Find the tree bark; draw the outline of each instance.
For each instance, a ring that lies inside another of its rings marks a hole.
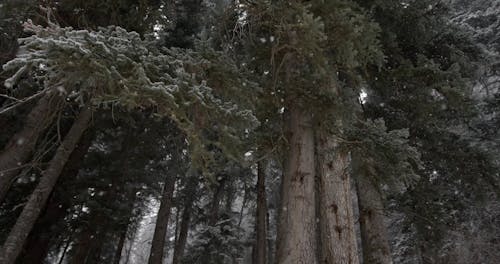
[[[43,263],[43,262],[49,251],[50,247],[50,243],[54,234],[51,232],[54,224],[58,223],[66,214],[67,204],[61,201],[59,197],[54,197],[53,195],[43,215],[37,222],[34,229],[38,232],[31,232],[27,240],[26,246],[24,248],[21,260],[22,263]]]
[[[267,228],[266,224],[267,208],[267,202],[265,184],[265,173],[264,162],[260,161],[257,165],[257,202],[256,225],[256,234],[255,255],[254,264],[266,264],[267,258]]]
[[[277,253],[277,263],[282,264],[312,264],[317,263],[315,231],[316,226],[314,180],[315,182],[314,152],[314,135],[312,127],[312,117],[302,109],[292,106],[289,110],[289,117],[287,126],[289,147],[282,185],[282,197],[280,219],[279,237]]]
[[[354,222],[350,177],[349,172],[349,154],[340,148],[339,142],[329,134],[327,129],[320,127],[317,138],[318,156],[318,164],[320,184],[320,236],[322,248],[321,249],[321,263],[332,264],[359,264],[356,236]]]
[[[66,215],[66,211],[70,205],[70,201],[61,196],[57,189],[52,192],[46,208],[35,224],[33,229],[37,232],[31,232],[26,243],[21,261],[23,263],[42,263],[46,256],[49,250],[51,240],[54,235],[54,229]],[[90,131],[87,131],[83,136],[75,150],[71,154],[61,174],[61,179],[64,184],[64,180],[76,176],[92,142],[94,134]]]
[[[172,174],[169,178],[168,176],[165,184],[159,209],[156,222],[148,264],[162,264],[164,254],[165,238],[168,228],[168,222],[170,217],[172,202],[173,195],[175,184],[176,177]]]
[[[359,218],[362,242],[363,258],[363,263],[384,264],[391,264],[392,260],[387,230],[384,220],[384,207],[381,193],[372,179],[375,172],[374,171],[369,160],[364,162],[355,157],[353,161],[354,168],[354,172],[356,176],[356,183],[358,200],[359,214]]]
[[[24,127],[11,138],[0,155],[0,204],[2,203],[12,183],[15,179],[21,169],[29,158],[34,148],[39,137],[47,127],[51,124],[60,108],[60,106],[64,101],[63,97],[51,93],[47,93],[38,101],[36,105],[27,116]]]
[[[173,259],[172,264],[180,264],[183,257],[188,235],[191,215],[192,208],[194,201],[196,189],[196,185],[198,184],[196,176],[192,175],[188,180],[188,181],[185,193],[186,197],[186,202],[185,200],[181,221],[179,234],[178,238],[174,247]]]
[[[16,223],[9,234],[0,252],[0,263],[5,264],[13,264],[21,251],[27,237],[45,205],[70,155],[75,148],[81,137],[88,126],[93,113],[90,108],[84,108],[57,150],[47,169],[42,174],[40,181],[22,211]]]

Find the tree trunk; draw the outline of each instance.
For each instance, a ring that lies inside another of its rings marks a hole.
[[[369,160],[364,162],[355,157],[353,161],[354,168],[354,172],[356,176],[356,181],[359,212],[359,219],[362,239],[363,259],[363,263],[384,264],[391,264],[392,262],[390,247],[387,235],[387,229],[384,220],[384,208],[381,194],[375,183],[371,177],[375,174]]]
[[[198,184],[196,176],[192,175],[188,180],[188,181],[185,193],[186,197],[186,200],[184,204],[184,209],[182,215],[180,227],[179,235],[174,248],[173,259],[172,264],[180,264],[183,256],[187,240],[189,229],[192,208],[194,201],[196,189],[196,185]]]
[[[277,262],[280,264],[312,264],[317,263],[315,231],[316,226],[314,182],[315,178],[314,155],[314,135],[311,122],[312,117],[303,110],[294,106],[289,109],[288,131],[291,135],[288,139],[289,145],[285,170],[283,177],[279,235],[277,254]]]
[[[67,252],[71,244],[72,237],[70,236],[67,240],[63,249],[63,251],[60,258],[58,262],[58,264],[62,264],[65,258]]]
[[[95,233],[94,229],[90,227],[87,227],[79,234],[75,244],[72,247],[71,261],[67,263],[76,264],[85,264],[88,257],[91,245],[92,239]],[[94,221],[90,221],[94,223],[96,222]]]
[[[59,197],[52,197],[43,215],[35,225],[34,229],[37,232],[32,232],[29,236],[21,258],[21,263],[43,263],[50,249],[50,243],[54,235],[52,227],[56,224],[65,216],[68,205],[60,200]]]
[[[33,227],[37,219],[45,205],[71,153],[75,148],[88,125],[92,115],[92,111],[88,108],[84,108],[57,150],[47,169],[42,174],[40,181],[22,211],[17,221],[6,240],[2,249],[0,249],[0,263],[5,264],[10,264],[14,263],[22,249],[26,239]]]
[[[349,155],[346,151],[341,149],[339,142],[330,135],[325,128],[320,127],[317,139],[318,155],[318,164],[320,184],[320,236],[322,248],[321,249],[321,263],[332,264],[355,264],[359,262],[353,212],[350,176],[349,173]]]
[[[211,212],[209,216],[208,223],[209,226],[214,226],[216,225],[218,220],[219,220],[220,202],[222,198],[223,192],[226,182],[227,179],[225,177],[227,176],[224,176],[224,178],[217,182],[217,186],[213,195],[212,201],[210,207],[211,207],[210,212]]]
[[[174,175],[170,175],[166,180],[163,192],[160,206],[156,222],[148,264],[161,264],[163,260],[165,242],[165,238],[168,228],[168,223],[170,216],[172,203],[172,199],[174,190],[176,177]]]
[[[63,97],[49,93],[47,93],[38,101],[36,105],[27,116],[24,127],[11,138],[0,155],[0,204],[2,203],[12,183],[15,179],[19,172],[29,158],[34,148],[39,137],[42,133],[52,122],[60,108],[60,106],[64,101]]]
[[[54,229],[64,218],[70,205],[70,201],[61,196],[57,189],[52,193],[47,206],[33,228],[37,232],[31,232],[29,236],[22,255],[21,262],[24,263],[42,263],[46,256],[49,250],[51,240],[54,235]],[[61,174],[61,181],[75,176],[78,172],[86,154],[92,142],[94,133],[87,131],[83,136],[75,150],[71,154]]]
[[[124,247],[127,235],[127,228],[125,228],[121,233],[120,235],[118,244],[116,249],[113,263],[115,264],[119,264],[121,259],[122,252]]]
[[[267,208],[267,203],[265,183],[265,173],[264,162],[259,162],[257,166],[257,202],[256,225],[256,234],[255,255],[254,264],[266,264],[267,252],[267,228],[266,224]]]

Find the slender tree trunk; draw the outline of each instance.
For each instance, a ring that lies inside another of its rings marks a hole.
[[[37,219],[45,205],[71,153],[75,148],[81,137],[88,126],[93,112],[88,108],[84,108],[57,150],[47,169],[43,173],[40,181],[22,211],[16,223],[12,229],[3,246],[0,250],[0,263],[5,264],[10,264],[14,263],[22,249],[26,239],[33,227]]]
[[[27,240],[26,246],[24,248],[21,260],[22,263],[43,263],[43,262],[49,251],[50,247],[50,243],[54,234],[51,231],[53,225],[59,222],[66,214],[66,210],[69,206],[65,203],[62,203],[61,200],[56,197],[52,197],[47,207],[44,212],[44,214],[35,225],[36,232],[31,232]]]
[[[303,110],[294,106],[289,109],[288,130],[291,136],[288,138],[289,146],[285,171],[282,186],[283,187],[280,220],[279,237],[277,253],[277,262],[280,264],[311,264],[318,263],[316,253],[316,244],[315,231],[316,227],[314,182],[315,178],[314,153],[314,135],[312,127],[312,117]]]
[[[223,179],[219,181],[215,191],[213,194],[213,198],[212,198],[210,215],[208,221],[208,225],[211,226],[215,226],[218,220],[219,220],[220,202],[222,198],[223,192],[225,186],[226,180],[224,177]]]
[[[256,225],[256,234],[255,255],[254,264],[266,264],[267,252],[267,228],[266,224],[267,208],[267,203],[265,183],[265,171],[264,162],[260,161],[257,166],[257,202]]]
[[[356,176],[356,183],[358,200],[359,214],[359,219],[362,239],[363,259],[363,263],[384,264],[391,264],[392,260],[387,230],[384,220],[384,209],[382,196],[374,181],[370,178],[375,174],[370,160],[361,161],[356,157],[353,158],[354,172]]]
[[[359,262],[353,212],[351,185],[349,170],[349,155],[347,151],[341,149],[339,142],[329,134],[327,129],[320,127],[317,139],[318,155],[317,159],[319,172],[320,186],[320,210],[321,258],[321,263],[332,264],[357,264]]]
[[[42,263],[49,251],[51,239],[53,236],[53,228],[60,223],[66,215],[66,211],[70,205],[70,201],[61,197],[56,188],[52,193],[47,206],[33,228],[37,232],[31,232],[28,238],[21,260],[22,263]],[[88,131],[83,136],[75,150],[71,154],[61,174],[61,180],[68,179],[75,176],[78,172],[90,145],[91,145],[94,133]]]
[[[172,264],[180,264],[182,259],[187,240],[188,233],[191,214],[191,210],[192,210],[191,206],[186,206],[183,210],[181,222],[180,227],[179,236],[177,240],[174,248],[174,252]]]
[[[115,252],[113,264],[119,264],[121,259],[122,252],[124,247],[127,235],[127,228],[125,228],[121,233],[120,235],[118,244]]]
[[[38,101],[36,105],[27,116],[24,127],[11,138],[0,155],[0,204],[2,203],[13,181],[14,181],[20,170],[25,164],[29,158],[34,148],[39,137],[47,127],[51,124],[60,108],[60,106],[64,101],[63,97],[51,93],[47,93]]]
[[[163,260],[165,242],[165,238],[168,228],[168,223],[170,216],[172,203],[172,199],[174,190],[176,177],[174,175],[170,175],[166,180],[163,192],[160,206],[156,222],[148,264],[161,264]]]
[[[70,245],[71,245],[72,237],[70,236],[67,240],[63,249],[63,251],[60,258],[58,262],[58,264],[62,264]]]
[[[70,263],[73,264],[85,264],[88,257],[91,246],[92,238],[95,234],[95,230],[94,229],[90,227],[86,227],[79,235],[77,239],[75,244],[72,247],[72,251],[75,252],[71,254],[71,259]],[[95,224],[95,221],[91,221],[94,222]]]
[[[174,247],[173,259],[172,264],[180,264],[183,257],[188,235],[191,215],[192,208],[194,201],[196,189],[196,185],[198,184],[196,175],[191,175],[188,181],[187,186],[185,190],[185,195],[186,199],[184,203],[184,207],[181,219],[180,229],[178,238]]]

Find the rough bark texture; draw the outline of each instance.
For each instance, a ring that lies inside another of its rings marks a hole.
[[[48,93],[42,97],[28,115],[25,122],[24,127],[11,138],[0,155],[0,204],[2,203],[13,181],[14,181],[20,170],[25,164],[29,158],[34,148],[39,137],[43,132],[52,122],[64,99],[61,96]]]
[[[321,255],[321,263],[334,264],[354,264],[359,263],[353,212],[353,208],[351,192],[351,185],[349,173],[349,154],[339,148],[339,142],[328,133],[326,129],[320,129],[317,139],[318,155],[318,164],[320,184],[320,213]]]
[[[267,203],[265,183],[265,173],[264,162],[259,162],[257,166],[257,201],[256,224],[256,236],[255,253],[255,257],[254,264],[266,264],[267,252],[267,230],[266,223],[267,207]]]
[[[382,197],[375,183],[370,178],[373,173],[369,161],[364,162],[355,158],[354,161],[354,172],[356,176],[356,183],[358,200],[359,214],[359,219],[361,231],[363,255],[363,263],[378,264],[391,264],[392,262],[390,247],[387,232],[387,228],[384,221],[384,209]]]
[[[161,264],[163,260],[165,242],[165,238],[168,227],[168,223],[170,216],[172,203],[172,199],[175,185],[175,176],[170,175],[167,179],[164,188],[163,192],[160,206],[157,217],[151,248],[148,264]]]
[[[0,252],[0,263],[5,264],[10,264],[14,263],[22,249],[26,239],[45,205],[70,155],[76,146],[88,125],[92,115],[92,111],[88,108],[84,108],[61,144],[58,148],[52,160],[50,161],[49,166],[43,173],[40,181],[22,211],[16,223],[9,234]]]
[[[277,253],[277,263],[282,264],[312,264],[317,263],[315,231],[316,226],[314,180],[315,182],[314,149],[314,135],[311,122],[311,116],[301,109],[292,106],[289,110],[288,128],[287,129],[290,133],[288,138],[289,146],[287,157],[287,162],[283,178],[282,189],[282,197],[280,218],[279,237]]]
[[[188,235],[191,216],[192,207],[194,202],[195,195],[197,182],[197,178],[194,176],[190,176],[189,181],[186,188],[186,199],[184,203],[184,207],[181,219],[180,229],[178,238],[174,247],[173,259],[172,264],[180,264],[183,257]]]

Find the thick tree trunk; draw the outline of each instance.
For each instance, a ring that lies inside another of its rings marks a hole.
[[[181,220],[179,235],[174,248],[173,259],[172,264],[180,264],[183,257],[188,235],[191,215],[192,208],[194,201],[196,189],[196,185],[198,184],[196,176],[192,175],[188,180],[187,186],[185,191],[186,199],[184,203],[184,207],[182,215]]]
[[[349,154],[339,146],[339,142],[330,135],[325,128],[320,128],[317,139],[318,155],[318,164],[320,184],[320,216],[321,252],[321,263],[332,264],[354,264],[359,263],[354,221],[351,188],[351,184],[349,172]]]
[[[20,170],[25,164],[29,158],[34,148],[39,137],[43,132],[52,122],[60,108],[60,106],[64,101],[63,97],[49,93],[47,93],[38,101],[36,105],[27,116],[24,127],[11,138],[0,155],[0,204],[2,203],[12,183],[18,174]]]
[[[265,184],[265,171],[264,162],[259,162],[257,166],[257,202],[256,225],[256,234],[255,255],[254,264],[266,264],[267,252],[267,229],[266,225],[267,207],[267,202]]]
[[[279,239],[277,253],[277,262],[280,264],[312,264],[317,263],[315,231],[316,227],[314,180],[315,182],[314,149],[314,135],[312,127],[312,117],[303,110],[293,107],[289,109],[288,131],[291,137],[288,138],[289,146],[287,157],[287,162],[283,178],[282,189],[283,187],[280,218]]]
[[[361,230],[363,257],[363,263],[384,264],[391,264],[392,260],[387,230],[384,220],[384,208],[381,194],[375,183],[371,177],[375,174],[369,160],[363,162],[355,157],[353,161],[354,168],[354,172],[356,176],[356,181],[359,212],[359,219]]]
[[[84,108],[57,150],[47,169],[43,173],[40,181],[22,211],[17,221],[6,240],[2,249],[0,249],[0,263],[5,264],[10,264],[14,263],[22,249],[26,239],[45,205],[70,155],[76,146],[88,125],[92,115],[92,111],[88,108]]]
[[[173,195],[175,184],[176,176],[170,175],[166,180],[158,213],[152,243],[148,264],[162,264],[164,254],[165,238],[168,228],[168,222],[170,217],[172,202]]]

